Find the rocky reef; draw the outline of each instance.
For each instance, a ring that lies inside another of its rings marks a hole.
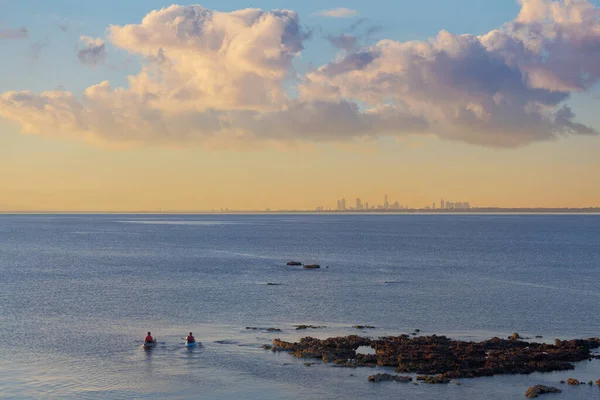
[[[384,337],[373,339],[352,335],[351,336],[320,339],[309,337],[302,338],[299,342],[290,343],[274,338],[272,351],[287,351],[298,358],[320,359],[343,366],[361,367],[378,366],[394,367],[397,373],[412,373],[420,375],[416,379],[429,383],[446,383],[453,378],[468,378],[506,374],[529,374],[535,372],[549,372],[575,369],[572,363],[590,359],[592,349],[600,348],[600,339],[596,338],[564,341],[558,340],[553,344],[545,344],[518,340],[514,337],[508,340],[496,338],[480,342],[472,342],[453,340],[444,336],[433,336],[412,337],[407,335]],[[375,350],[375,354],[357,354],[356,350],[362,346],[369,346]]]
[[[542,394],[553,393],[561,393],[563,392],[559,389],[542,385],[536,385],[531,387],[526,391],[525,396],[527,398],[535,398]]]

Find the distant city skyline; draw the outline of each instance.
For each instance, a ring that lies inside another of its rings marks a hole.
[[[317,211],[329,211],[333,210],[338,211],[362,211],[385,210],[405,210],[412,209],[437,210],[435,201],[429,205],[424,205],[421,207],[410,207],[395,200],[391,205],[388,201],[388,196],[386,192],[383,197],[383,203],[378,205],[370,205],[369,202],[363,202],[360,197],[357,197],[354,202],[354,206],[349,206],[346,198],[337,199],[336,207],[318,206],[314,209]],[[440,202],[439,210],[467,210],[471,208],[471,204],[469,202],[457,201],[452,201],[442,198]]]

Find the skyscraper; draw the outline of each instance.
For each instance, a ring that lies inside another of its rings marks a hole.
[[[357,198],[356,201],[356,210],[362,210],[363,208],[360,198]]]
[[[444,199],[441,199],[440,205],[440,209],[445,209],[445,203]]]
[[[387,210],[388,208],[388,197],[386,193],[384,196],[384,201],[383,208]]]
[[[346,199],[344,198],[342,199],[341,200],[341,210],[346,210]]]

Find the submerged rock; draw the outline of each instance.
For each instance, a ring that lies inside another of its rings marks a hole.
[[[375,327],[374,326],[366,325],[354,325],[353,327],[357,329],[375,329]]]
[[[377,373],[379,374],[369,376],[367,381],[373,382],[396,381],[396,382],[407,383],[411,382],[413,380],[412,377],[395,375],[384,373]]]
[[[320,265],[316,264],[313,264],[309,265],[304,265],[304,268],[309,269],[316,269],[320,268]]]
[[[344,337],[336,337],[322,340],[308,337],[294,343],[286,342],[276,338],[273,342],[273,351],[288,351],[296,357],[321,359],[326,362],[332,362],[339,366],[360,367],[376,365],[394,367],[396,373],[414,373],[430,377],[424,378],[424,382],[443,383],[445,379],[468,378],[505,374],[529,374],[535,372],[548,372],[574,369],[572,362],[582,361],[589,358],[591,349],[600,347],[600,340],[596,338],[572,341],[557,341],[555,345],[496,338],[481,342],[470,342],[453,340],[444,336],[435,336],[413,337],[406,335],[391,337],[383,337],[375,340],[354,335]],[[355,351],[362,346],[367,346],[375,349],[375,354],[359,354]],[[311,326],[301,325],[296,329],[306,329]]]
[[[446,384],[450,382],[450,379],[441,374],[439,374],[435,376],[417,376],[416,379],[418,381],[424,381],[425,383],[432,384]]]
[[[527,389],[526,394],[525,392],[525,397],[530,398],[535,398],[542,394],[551,393],[562,393],[562,390],[552,387],[541,385],[536,385]]]
[[[261,330],[269,332],[282,332],[282,330],[278,328],[274,328],[272,327],[268,328],[258,327],[247,327],[244,329],[249,330]]]
[[[305,325],[295,325],[296,330],[316,329],[326,328],[325,327],[327,326],[323,326]]]

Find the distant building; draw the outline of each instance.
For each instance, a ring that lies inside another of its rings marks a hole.
[[[436,204],[434,201],[432,204],[432,209],[435,210],[436,208]]]
[[[445,203],[444,199],[441,199],[440,206],[441,209],[445,209],[446,207],[445,208]]]
[[[400,205],[397,201],[392,205],[392,209],[396,210],[400,209]]]
[[[365,210],[369,210],[369,203],[367,202],[365,202],[364,207]]]
[[[384,209],[388,209],[389,204],[388,203],[388,197],[386,193],[384,196],[384,202],[383,207]]]
[[[356,210],[362,210],[363,208],[360,198],[357,198],[356,201]]]
[[[346,199],[342,198],[344,199],[341,199],[341,210],[345,210],[347,209],[346,206]]]

